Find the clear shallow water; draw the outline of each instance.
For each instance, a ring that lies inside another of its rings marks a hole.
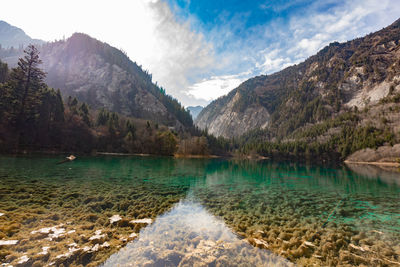
[[[20,240],[15,246],[0,246],[0,262],[15,264],[24,256],[29,258],[26,264],[40,266],[48,264],[97,265],[103,262],[107,266],[128,265],[190,266],[194,264],[225,265],[260,265],[268,263],[287,265],[287,259],[300,265],[394,265],[400,261],[400,187],[395,173],[360,169],[336,168],[267,162],[262,162],[144,157],[84,157],[68,164],[54,165],[60,159],[48,157],[20,158],[0,157],[0,214],[0,240]],[[63,235],[50,241],[47,234],[37,235],[30,232],[54,225],[65,230]],[[150,225],[129,223],[132,219],[151,218],[155,221]],[[111,224],[109,218],[117,214],[123,218],[119,222]],[[321,228],[336,206],[338,206],[325,228]],[[44,247],[49,247],[47,255],[40,254]],[[99,240],[90,239],[101,231]],[[136,238],[131,233],[139,234]]]

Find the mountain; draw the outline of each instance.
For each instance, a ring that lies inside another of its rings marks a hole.
[[[104,108],[128,116],[150,120],[180,129],[182,127],[193,125],[191,116],[177,100],[166,94],[165,90],[152,82],[152,75],[130,60],[125,53],[105,43],[99,41],[85,34],[75,33],[68,39],[44,44],[38,47],[43,62],[42,67],[47,73],[46,82],[49,86],[60,89],[63,96],[73,96],[97,109]],[[15,66],[18,59],[23,53],[22,49],[1,49],[0,54],[0,59],[6,62],[11,66]]]
[[[383,99],[400,91],[400,19],[391,25],[367,36],[343,43],[332,43],[300,64],[294,65],[274,74],[257,76],[246,81],[227,95],[214,101],[204,108],[195,120],[195,124],[202,129],[208,129],[208,133],[229,138],[241,136],[253,130],[262,130],[264,135],[270,139],[281,139],[302,128],[321,123],[329,119],[335,118],[344,112],[353,109],[366,109],[371,106],[376,105]]]
[[[10,48],[12,47],[17,48],[21,46],[26,46],[29,44],[42,44],[45,42],[37,39],[33,39],[30,37],[21,29],[11,25],[4,21],[0,21],[0,44],[2,48]]]
[[[194,118],[195,120],[198,115],[203,109],[203,107],[201,106],[188,106],[187,108],[192,116],[193,120]]]

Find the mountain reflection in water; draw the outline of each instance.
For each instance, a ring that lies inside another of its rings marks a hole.
[[[223,222],[208,212],[205,208],[198,204],[188,200],[184,200],[176,205],[173,209],[165,214],[158,217],[153,224],[143,229],[140,233],[139,238],[133,241],[108,259],[103,266],[141,266],[145,265],[152,266],[189,266],[202,265],[230,266],[234,265],[249,266],[294,266],[285,259],[266,250],[254,247],[243,239],[239,239]]]

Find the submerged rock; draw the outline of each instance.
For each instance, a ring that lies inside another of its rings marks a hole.
[[[43,247],[41,253],[40,251],[39,255],[47,255],[49,252],[48,251],[50,247]]]
[[[313,247],[313,248],[317,246],[312,243],[308,241],[304,241],[303,245],[304,243],[304,245],[309,247]]]
[[[38,230],[31,231],[31,234],[35,235],[39,235],[39,239],[40,237],[44,238],[46,236],[48,236],[48,238],[51,242],[54,239],[58,239],[64,236],[65,236],[65,228],[62,228],[63,224],[59,224],[61,225],[50,227],[48,227],[42,228]],[[70,230],[68,233],[72,233]]]
[[[110,246],[110,245],[107,241],[105,242],[100,246],[103,248],[109,248]]]
[[[19,240],[0,240],[0,246],[4,246],[15,245],[17,244]]]
[[[0,212],[0,217],[6,214]]]
[[[122,220],[121,216],[119,215],[113,215],[113,216],[109,218],[110,222],[110,224],[114,224],[114,223],[119,221]]]
[[[20,260],[16,263],[21,264],[28,262],[30,258],[25,255],[24,255],[20,258],[18,259]]]
[[[146,224],[150,224],[152,223],[152,219],[148,218],[144,218],[146,219],[141,219],[131,220],[130,223],[133,224],[140,224],[138,223]]]
[[[106,235],[107,234],[102,234],[102,230],[96,230],[94,235],[89,238],[89,241],[92,241],[92,243],[101,243],[105,241]]]
[[[269,247],[268,243],[266,241],[259,239],[253,238],[254,242],[257,247],[261,247],[262,249],[262,247],[267,248]]]

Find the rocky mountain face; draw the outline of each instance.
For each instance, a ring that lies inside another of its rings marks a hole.
[[[152,83],[152,76],[131,60],[121,51],[105,43],[99,41],[85,34],[75,33],[69,39],[44,44],[39,46],[40,56],[43,62],[42,68],[47,72],[46,82],[49,86],[60,89],[64,97],[69,96],[77,97],[81,101],[88,103],[93,108],[103,108],[120,113],[127,116],[151,120],[160,123],[178,128],[192,125],[192,119],[189,113],[182,107],[178,101],[165,94],[165,90]],[[22,54],[22,49],[16,50],[4,50],[0,51],[0,59],[6,62],[11,66],[15,65],[18,59]]]
[[[22,30],[21,29],[11,25],[4,21],[0,21],[0,43],[1,47],[6,48],[10,48],[12,47],[17,48],[21,46],[26,46],[32,43],[33,44],[42,44],[45,42],[37,39],[33,39],[30,37]]]
[[[196,118],[201,111],[202,111],[203,107],[201,106],[189,106],[188,108],[187,106],[187,111],[188,109],[193,119],[197,119]]]
[[[345,43],[332,43],[302,63],[287,68],[271,75],[263,75],[255,77],[246,81],[227,95],[214,101],[204,108],[195,121],[196,125],[212,134],[229,138],[240,136],[251,130],[264,129],[270,138],[282,138],[300,128],[311,124],[315,124],[336,116],[346,110],[353,109],[361,109],[376,104],[388,95],[400,92],[400,19],[391,25],[379,31]]]

